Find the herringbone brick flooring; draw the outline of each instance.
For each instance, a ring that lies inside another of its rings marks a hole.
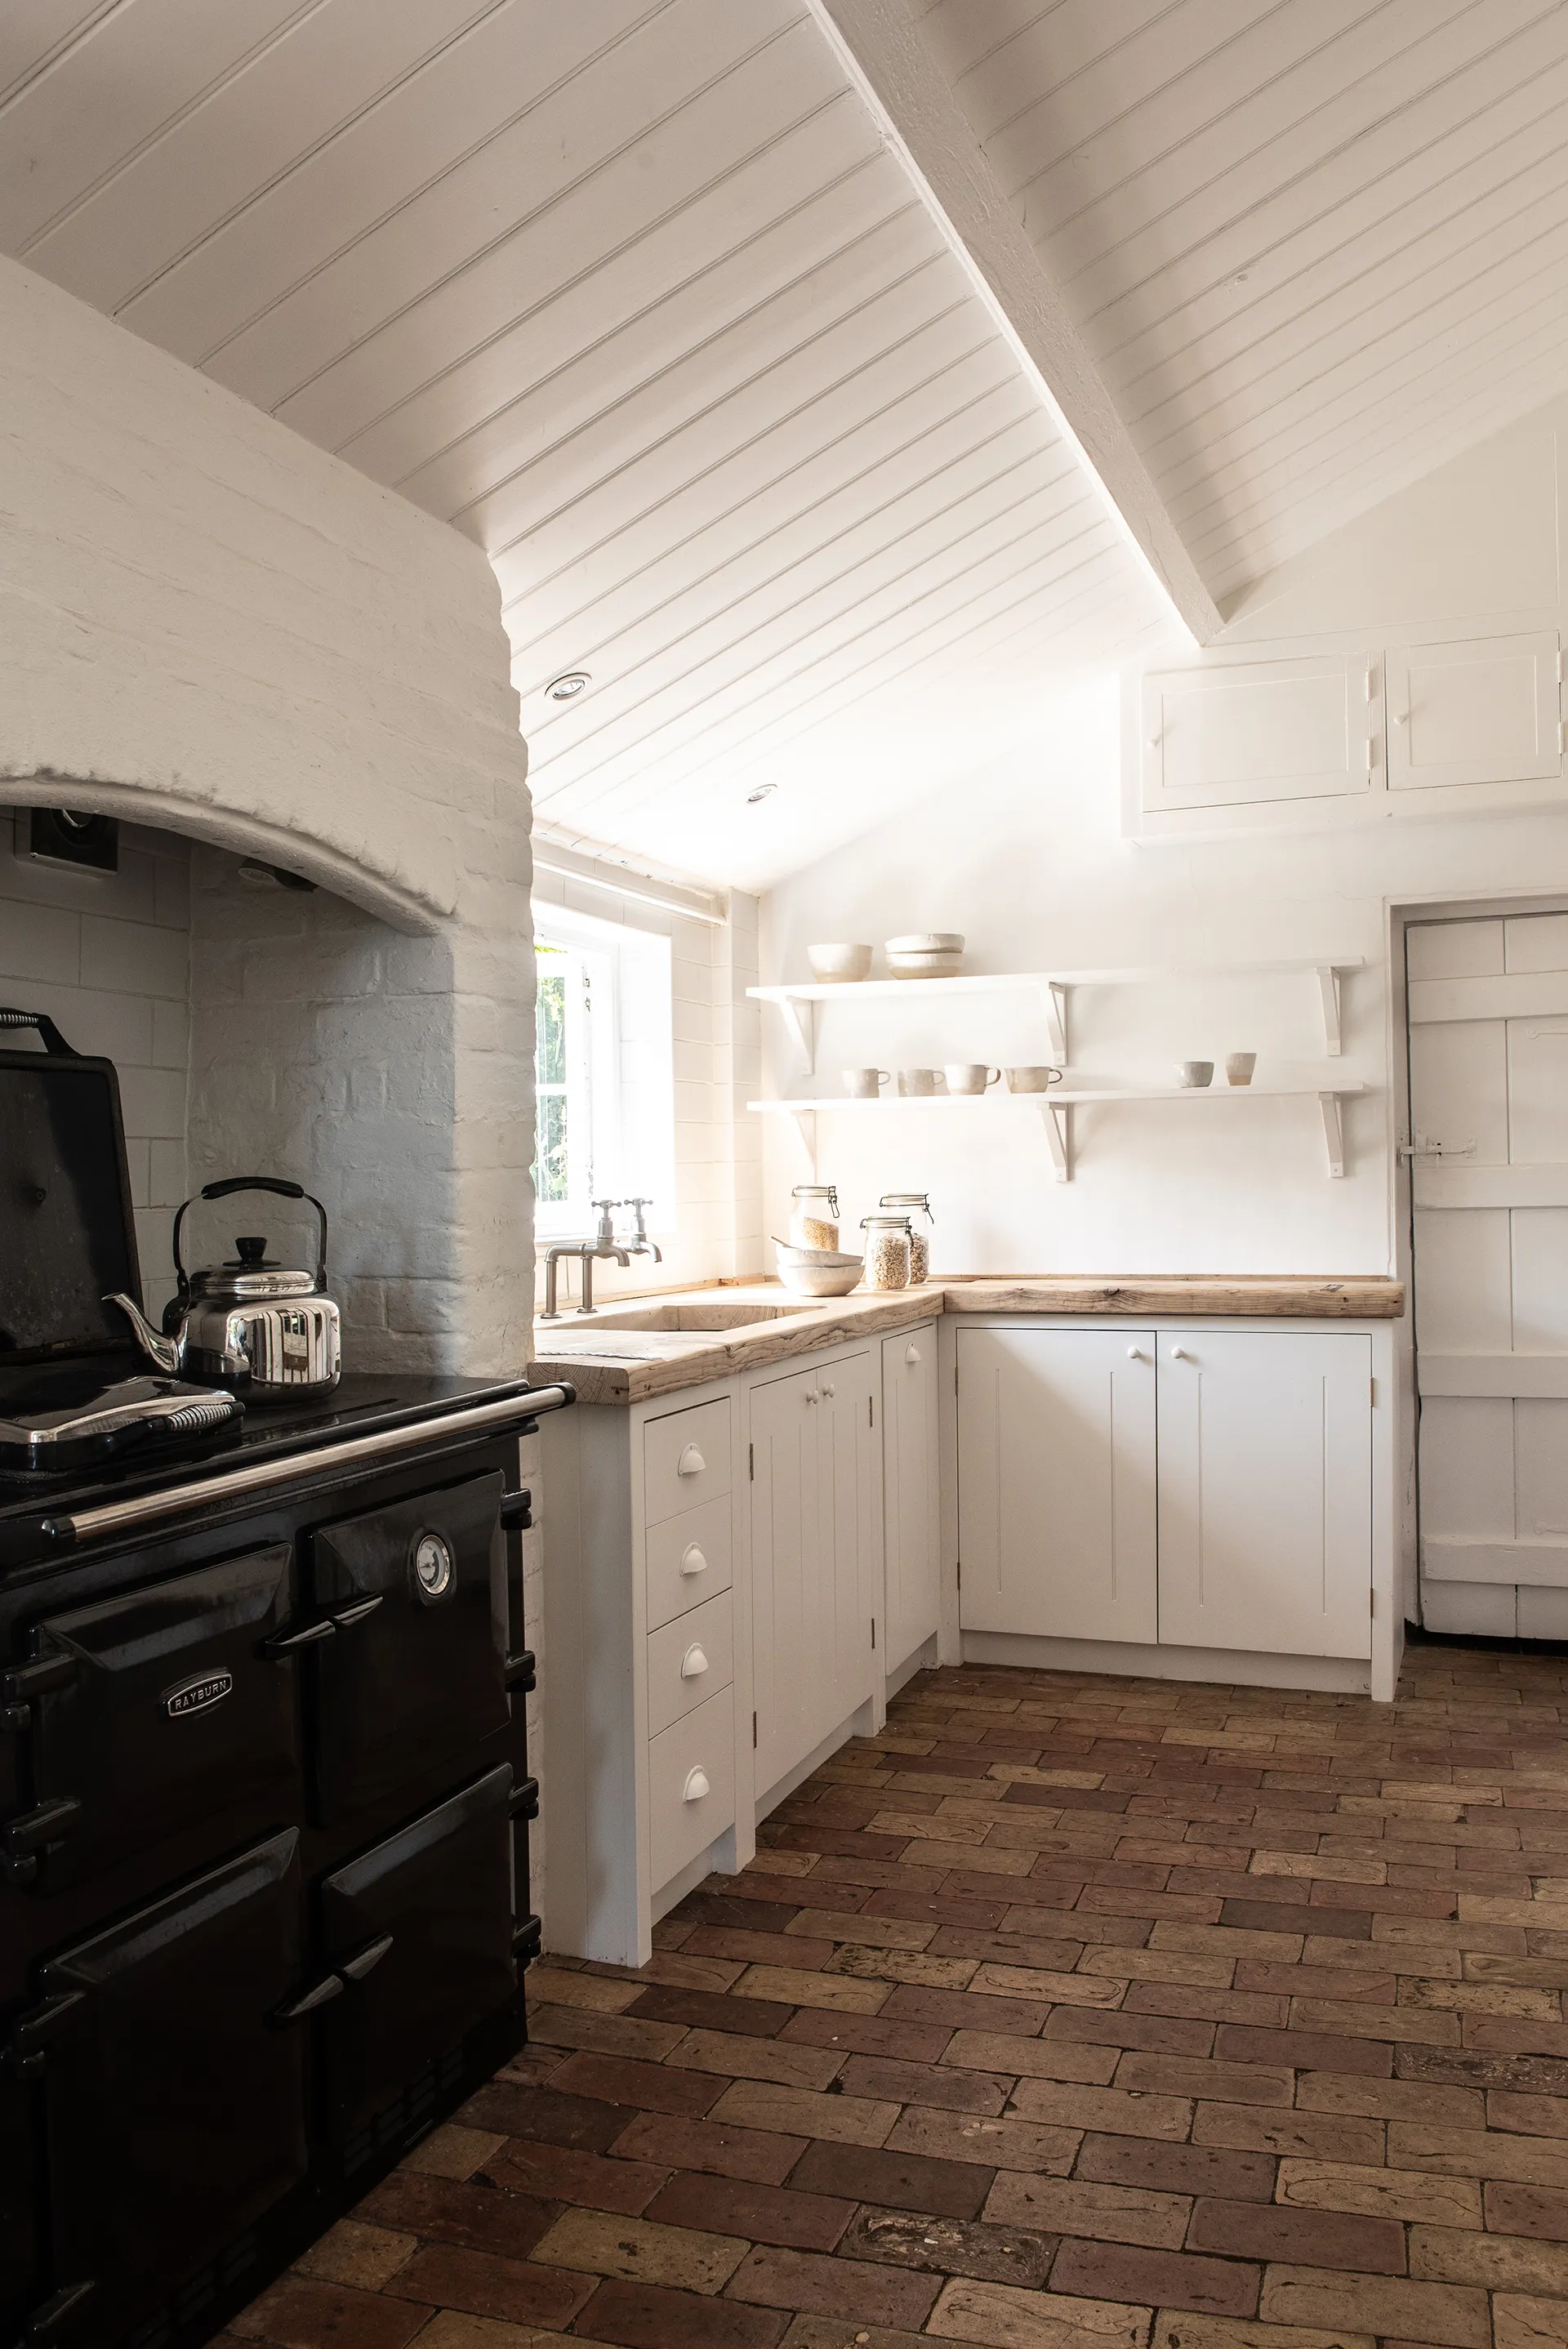
[[[649,2349],[913,2349],[917,2338],[1034,2349],[1359,2349],[1375,2338],[1419,2349],[1555,2349],[1568,2325],[1568,1660],[1427,1648],[1410,1651],[1398,1702],[981,1668],[923,1674],[897,1701],[884,1735],[845,1747],[765,1825],[758,1861],[737,1879],[711,1879],[658,1929],[658,1954],[639,1974],[548,1959],[532,1972],[532,2044],[232,2327],[239,2339],[295,2349],[516,2349],[557,2338]]]

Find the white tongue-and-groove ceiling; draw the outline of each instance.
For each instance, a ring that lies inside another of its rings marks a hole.
[[[797,0],[10,0],[0,11],[0,247],[479,541],[498,572],[541,822],[721,881],[760,886],[963,773],[1042,718],[1061,688],[1127,657],[1170,626],[1169,606],[815,12]],[[1554,130],[1568,75],[1568,7],[1516,0],[914,0],[911,12],[1090,353],[1209,589],[1222,595],[1561,387],[1568,173]],[[543,688],[573,668],[593,683],[565,706]],[[857,0],[821,0],[853,42]]]

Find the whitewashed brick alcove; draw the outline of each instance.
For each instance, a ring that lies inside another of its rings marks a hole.
[[[64,804],[109,812],[193,841],[189,1177],[265,1168],[304,1179],[328,1204],[349,1360],[364,1367],[521,1373],[531,1338],[533,971],[527,765],[494,578],[481,552],[459,535],[17,264],[0,260],[0,802]],[[233,880],[240,855],[273,862],[315,883],[316,895],[247,890]]]

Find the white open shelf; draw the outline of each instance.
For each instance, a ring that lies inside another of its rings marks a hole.
[[[1144,966],[960,976],[954,978],[827,982],[810,981],[748,988],[748,996],[778,1007],[804,1053],[808,1074],[816,1071],[816,1007],[828,1002],[910,998],[936,999],[1016,992],[1037,992],[1046,1016],[1053,1061],[1065,1063],[1070,1053],[1070,992],[1078,987],[1114,987],[1178,980],[1309,975],[1316,984],[1324,1026],[1326,1056],[1336,1059],[1341,1052],[1340,975],[1365,967],[1365,957],[1336,957],[1205,965]]]
[[[1074,1169],[1074,1112],[1078,1108],[1132,1102],[1243,1101],[1287,1098],[1315,1098],[1320,1108],[1329,1177],[1343,1178],[1345,1165],[1340,1102],[1367,1090],[1361,1081],[1333,1077],[1305,1077],[1284,1081],[1191,1088],[1161,1085],[1108,1088],[1055,1085],[1047,1095],[993,1091],[983,1095],[938,1094],[919,1096],[785,1098],[753,1101],[747,1107],[756,1112],[787,1114],[795,1120],[803,1142],[815,1163],[815,1118],[820,1112],[866,1116],[942,1111],[975,1117],[1021,1106],[1040,1113],[1059,1182],[1071,1181]]]

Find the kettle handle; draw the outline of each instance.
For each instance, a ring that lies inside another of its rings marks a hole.
[[[304,1200],[315,1210],[320,1225],[315,1281],[318,1289],[325,1289],[326,1275],[327,1218],[323,1204],[293,1180],[258,1175],[218,1179],[203,1186],[198,1196],[201,1201],[212,1201],[239,1192],[265,1191],[285,1198]],[[183,1220],[194,1199],[187,1199],[177,1211],[172,1232],[172,1249],[178,1286],[177,1304],[182,1309],[189,1296],[190,1284],[181,1254],[181,1236]]]

